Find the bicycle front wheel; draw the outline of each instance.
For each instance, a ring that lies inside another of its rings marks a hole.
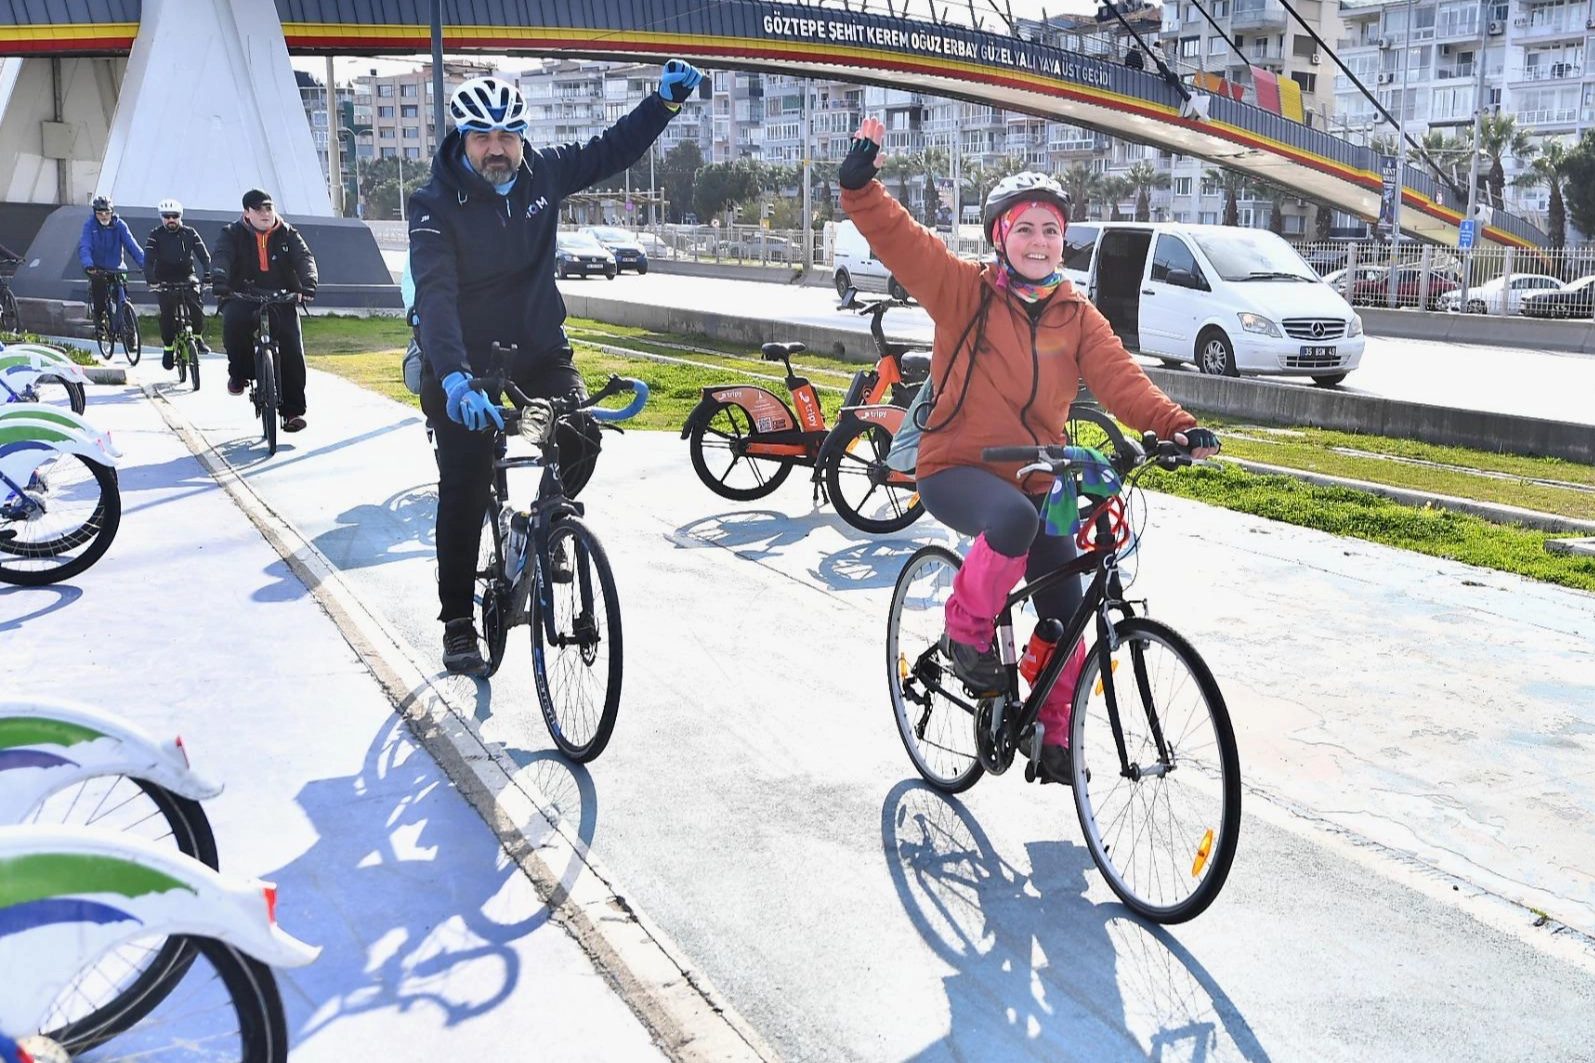
[[[58,454],[38,466],[23,491],[24,498],[0,499],[0,583],[34,586],[70,579],[93,565],[109,547],[119,527],[122,508],[116,471],[75,454]]]
[[[136,366],[141,358],[142,345],[136,312],[130,304],[124,303],[121,309],[120,333],[129,365]]]
[[[109,362],[114,354],[116,334],[109,311],[103,311],[96,317],[96,341],[101,359]]]
[[[610,739],[617,716],[622,684],[622,630],[616,585],[605,551],[591,531],[579,519],[567,518],[554,525],[547,542],[546,566],[538,574],[539,615],[532,622],[534,673],[538,696],[551,737],[565,755],[578,762],[589,762],[601,754]]]
[[[103,1040],[132,1025],[162,1000],[159,987],[175,985],[195,959],[195,950],[177,938],[153,939],[124,943],[75,976],[59,1000],[46,1027],[48,1037],[62,1043]],[[214,869],[220,865],[211,825],[201,805],[149,781],[120,775],[94,777],[49,796],[28,821],[42,825],[80,827],[123,833],[172,847]]]
[[[157,1059],[165,1063],[193,1063],[221,1059],[246,1063],[287,1063],[289,1042],[281,996],[270,968],[213,938],[177,936],[166,940],[190,958],[188,966],[146,989],[125,1014],[94,1028],[78,1025],[57,1026],[62,1009],[80,1008],[81,986],[71,985],[56,1002],[46,1020],[45,1045],[31,1045],[38,1059],[61,1058],[47,1053],[53,1042],[73,1058],[93,1059],[97,1063]]]
[[[974,785],[984,773],[977,756],[973,715],[941,690],[961,688],[939,646],[945,629],[945,609],[961,559],[956,553],[941,546],[926,546],[915,553],[900,572],[892,596],[886,636],[886,661],[889,691],[900,735],[914,766],[928,783],[945,793],[959,793]]]
[[[192,390],[197,392],[200,388],[200,365],[198,343],[194,337],[190,336],[186,343],[186,349]]]
[[[37,401],[41,403],[69,408],[75,413],[82,415],[86,408],[86,392],[82,384],[53,375],[42,375],[33,384],[33,391]]]
[[[866,532],[881,534],[902,530],[915,522],[924,511],[913,477],[904,477],[887,467],[885,461],[892,444],[892,434],[881,425],[861,421],[853,425],[844,443],[835,450],[824,471],[827,491],[838,513],[850,525]]]
[[[270,456],[274,456],[277,450],[277,420],[278,398],[275,352],[269,347],[262,346],[256,353],[256,392],[264,439]]]
[[[1164,624],[1148,618],[1126,618],[1114,626],[1118,641],[1106,679],[1102,673],[1099,646],[1092,649],[1076,689],[1071,726],[1074,800],[1087,847],[1114,893],[1137,914],[1158,923],[1181,923],[1205,911],[1221,890],[1237,850],[1241,808],[1241,779],[1235,739],[1224,699],[1206,664],[1184,638]],[[1129,771],[1122,768],[1108,706],[1110,692],[1116,704]]]

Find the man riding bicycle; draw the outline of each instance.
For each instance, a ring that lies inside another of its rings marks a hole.
[[[301,234],[277,215],[270,194],[254,188],[242,196],[243,216],[223,229],[211,265],[212,284],[223,323],[223,340],[229,363],[228,393],[242,396],[254,374],[254,354],[257,314],[270,313],[270,332],[278,347],[278,366],[281,379],[281,425],[284,432],[298,432],[306,426],[306,370],[296,304],[282,304],[265,307],[247,300],[230,298],[236,293],[284,291],[296,293],[301,304],[313,301],[318,281],[316,263]]]
[[[149,233],[144,248],[146,281],[152,288],[161,283],[186,284],[191,289],[184,292],[160,291],[158,297],[163,348],[162,363],[164,369],[173,370],[177,308],[180,299],[187,303],[191,326],[202,353],[211,353],[201,335],[203,327],[203,301],[200,293],[199,278],[208,274],[211,263],[210,252],[196,230],[182,223],[182,204],[174,199],[164,199],[157,205],[162,222]],[[198,275],[193,267],[196,257],[201,264]]]
[[[80,237],[79,250],[80,264],[90,278],[92,320],[97,321],[110,312],[107,303],[111,279],[102,271],[119,271],[124,268],[123,253],[124,248],[142,270],[145,265],[145,256],[126,224],[115,212],[110,198],[102,195],[92,201],[92,216],[85,221]],[[113,322],[112,331],[117,329]]]
[[[554,280],[554,251],[561,199],[633,164],[648,149],[703,77],[690,65],[674,59],[665,66],[659,89],[599,137],[587,142],[526,152],[527,106],[515,85],[494,77],[472,78],[453,92],[448,108],[457,128],[444,139],[433,160],[431,180],[409,199],[410,253],[423,363],[421,404],[436,434],[439,481],[436,538],[444,668],[460,675],[486,671],[472,620],[475,570],[494,457],[494,440],[483,428],[502,425],[492,397],[469,383],[489,370],[493,343],[516,347],[509,376],[529,398],[586,394],[562,328],[566,310]],[[565,426],[558,438],[564,492],[573,496],[591,474],[598,434]]]

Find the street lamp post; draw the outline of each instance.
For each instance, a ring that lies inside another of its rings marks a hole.
[[[1395,192],[1388,275],[1387,305],[1394,308],[1398,302],[1398,277],[1397,262],[1402,231],[1401,221],[1404,193],[1407,116],[1409,108],[1409,75],[1414,38],[1413,0],[1407,0],[1402,53],[1402,83],[1396,155]]]
[[[1473,223],[1474,235],[1466,254],[1458,306],[1465,314],[1469,301],[1469,291],[1474,255],[1473,249],[1483,234],[1476,218],[1480,158],[1479,147],[1484,100],[1484,79],[1485,55],[1488,45],[1487,20],[1490,13],[1489,0],[1481,0],[1478,20],[1479,46],[1475,56],[1475,89],[1473,135],[1465,219]]]
[[[358,146],[356,133],[350,127],[340,126],[339,133],[347,133],[351,139],[351,155],[353,159],[355,175],[355,191],[356,217],[364,217],[360,208],[361,197],[360,186]]]

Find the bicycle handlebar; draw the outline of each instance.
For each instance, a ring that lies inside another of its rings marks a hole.
[[[1050,467],[1054,475],[1077,463],[1066,455],[1066,447],[1059,445],[1031,445],[1025,446],[1003,446],[982,448],[981,459],[990,462],[1026,462]],[[1141,453],[1135,455],[1131,467],[1154,463],[1166,469],[1189,466],[1193,463],[1189,450],[1170,440],[1159,439],[1154,432],[1146,432],[1141,439]]]
[[[283,305],[297,303],[300,298],[299,294],[285,290],[278,290],[267,292],[252,290],[241,290],[228,293],[229,297],[265,305]]]

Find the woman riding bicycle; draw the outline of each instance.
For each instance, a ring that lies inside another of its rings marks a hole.
[[[1155,387],[1115,334],[1107,320],[1060,272],[1070,200],[1059,184],[1039,173],[1021,173],[1001,180],[986,198],[982,224],[996,254],[986,265],[962,261],[932,232],[916,223],[873,177],[885,128],[878,119],[866,117],[839,172],[842,206],[884,265],[937,322],[931,374],[935,403],[921,419],[917,482],[925,508],[942,523],[974,539],[946,602],[943,648],[960,680],[977,695],[999,691],[1005,683],[1002,664],[993,645],[994,625],[1007,594],[1024,576],[1045,574],[1077,556],[1069,536],[1037,536],[1052,476],[1035,472],[1016,482],[1020,463],[983,462],[982,448],[1026,443],[1063,445],[1067,413],[1083,378],[1093,394],[1121,421],[1173,440],[1199,458],[1218,452],[1218,437]],[[1085,654],[1079,643],[1038,716],[1045,729],[1041,773],[1059,781],[1068,780],[1068,715]],[[1079,605],[1083,589],[1075,581],[1035,596],[1040,616],[1067,620]]]

